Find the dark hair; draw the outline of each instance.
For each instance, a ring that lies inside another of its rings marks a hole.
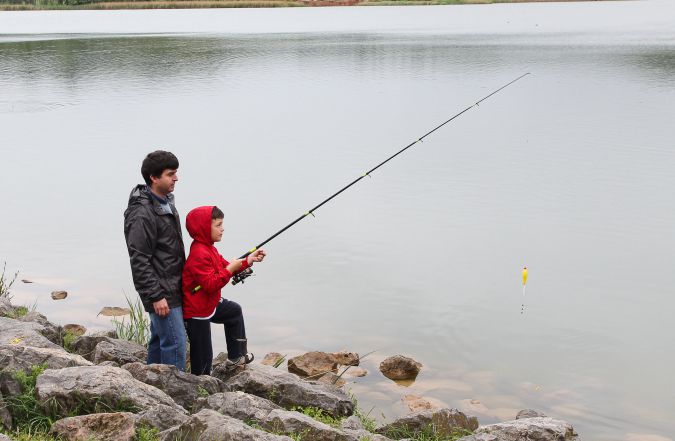
[[[212,220],[223,219],[224,217],[224,213],[216,206],[214,206],[212,210],[211,218]]]
[[[153,176],[159,178],[166,169],[174,170],[179,168],[179,162],[175,155],[166,151],[158,150],[151,153],[149,153],[143,161],[141,169],[141,173],[147,185],[151,185],[151,181],[150,177]]]

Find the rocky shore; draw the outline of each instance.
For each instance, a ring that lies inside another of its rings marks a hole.
[[[73,335],[35,311],[21,316],[7,299],[0,298],[0,422],[3,427],[0,439],[27,439],[24,433],[41,432],[43,439],[84,440],[263,440],[344,441],[429,440],[496,441],[534,440],[539,441],[580,440],[570,423],[530,410],[522,411],[511,421],[481,426],[477,418],[451,408],[418,410],[379,427],[358,409],[354,400],[340,386],[342,367],[358,365],[358,354],[313,352],[288,360],[288,370],[275,366],[280,356],[272,354],[260,363],[255,362],[237,371],[225,371],[224,353],[215,359],[212,376],[197,376],[179,371],[173,366],[145,364],[146,348],[135,343],[115,338],[114,333],[83,334],[73,339],[63,337]],[[395,356],[383,361],[379,368],[387,378],[414,378],[423,366],[408,357]]]

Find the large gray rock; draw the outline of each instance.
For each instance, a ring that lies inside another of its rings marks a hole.
[[[580,441],[579,436],[568,422],[547,417],[535,417],[533,418],[526,418],[495,424],[483,426],[476,430],[474,435],[461,438],[460,441],[519,441],[523,440],[534,441]]]
[[[248,365],[245,370],[236,374],[229,379],[226,374],[224,381],[228,391],[240,391],[266,398],[284,407],[301,406],[305,407],[310,406],[322,409],[336,417],[350,416],[353,412],[353,404],[346,394],[327,385],[305,381],[294,375],[265,365]],[[219,369],[214,369],[214,376],[219,376]]]
[[[333,355],[328,353],[316,351],[312,351],[289,359],[287,363],[288,371],[302,377],[309,377],[315,379],[327,373],[333,372],[337,372],[338,363]]]
[[[0,423],[4,428],[8,430],[12,428],[12,418],[11,414],[3,397],[0,392]]]
[[[95,353],[95,349],[98,344],[103,341],[110,341],[114,339],[104,332],[100,332],[95,334],[81,336],[72,341],[70,348],[73,352],[82,356],[86,359],[93,362]]]
[[[53,343],[62,346],[63,342],[63,328],[48,321],[46,317],[36,311],[30,311],[25,316],[18,318],[19,321],[26,322],[33,322],[41,325],[45,328],[40,333]]]
[[[349,441],[349,437],[343,431],[339,430],[296,411],[278,410],[273,410],[261,425],[274,433],[293,434],[301,434],[303,441]]]
[[[149,409],[147,409],[135,415],[135,421],[137,426],[143,426],[155,428],[159,431],[163,431],[182,424],[188,419],[188,414],[183,410],[179,410],[173,407],[168,406],[161,404],[159,404]]]
[[[195,411],[203,409],[210,409],[231,417],[244,421],[253,421],[260,422],[264,421],[271,411],[281,409],[281,407],[270,401],[264,398],[238,391],[236,392],[229,392],[219,393],[212,395],[207,398],[201,398],[196,402],[194,407]]]
[[[433,427],[435,434],[441,436],[447,436],[451,435],[458,429],[463,429],[471,431],[475,431],[478,427],[478,421],[476,417],[468,417],[463,413],[455,409],[444,408],[437,410],[426,410],[410,414],[397,419],[391,423],[377,429],[377,432],[393,438],[398,439],[407,434],[415,434],[420,433],[429,427]]]
[[[130,341],[115,339],[108,339],[97,344],[94,353],[93,363],[98,364],[105,361],[112,361],[122,365],[129,363],[140,362],[145,362],[147,357],[147,349],[143,346]]]
[[[62,349],[33,347],[27,346],[2,344],[0,347],[0,369],[4,370],[13,371],[21,370],[26,372],[30,371],[33,366],[38,366],[44,364],[49,368],[54,369],[76,366],[89,366],[93,364],[77,354],[71,354]]]
[[[85,366],[64,368],[56,370],[48,369],[38,376],[36,387],[36,396],[44,411],[51,415],[60,416],[67,415],[72,412],[87,413],[96,413],[102,410],[123,410],[136,412],[162,404],[172,407],[179,411],[183,409],[163,392],[156,388],[134,379],[130,373],[124,369],[105,366]]]
[[[268,433],[261,430],[255,429],[236,419],[219,413],[209,409],[204,409],[193,415],[184,423],[179,426],[160,433],[160,440],[165,441],[181,441],[185,440],[194,441],[292,441],[292,439],[286,436],[281,436]]]
[[[196,400],[206,394],[211,395],[220,392],[225,389],[223,382],[216,378],[206,375],[202,376],[198,376],[180,371],[174,365],[154,364],[148,365],[137,362],[127,364],[121,367],[128,371],[136,379],[142,382],[153,386],[163,391],[171,397],[177,403],[187,409],[191,407]],[[103,345],[107,343],[103,342],[98,345],[97,349]]]
[[[49,340],[41,333],[47,330],[43,325],[35,322],[25,322],[4,317],[0,317],[0,344],[17,345],[59,349],[61,346]]]
[[[55,422],[51,427],[50,434],[64,441],[99,440],[133,441],[136,431],[136,426],[133,413],[122,412],[120,413],[103,413],[72,417],[62,419]]]
[[[387,358],[380,363],[379,369],[386,377],[392,380],[413,380],[417,377],[423,365],[411,358],[400,355],[396,355]]]

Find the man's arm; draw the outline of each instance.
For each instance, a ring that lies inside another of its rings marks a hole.
[[[159,282],[159,278],[152,266],[151,261],[156,245],[156,226],[152,219],[142,213],[142,209],[130,214],[125,221],[125,234],[130,261],[133,279],[135,287],[142,299],[154,303],[164,299],[164,294]]]

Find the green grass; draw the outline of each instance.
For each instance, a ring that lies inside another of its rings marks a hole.
[[[444,435],[438,434],[435,428],[431,423],[422,430],[423,431],[417,432],[413,431],[405,427],[387,431],[384,435],[391,438],[398,439],[406,438],[415,441],[455,441],[465,436],[471,435],[473,433],[465,429],[459,428],[454,429],[449,435]]]
[[[19,273],[18,270],[10,279],[8,275],[6,275],[6,262],[4,262],[2,272],[0,275],[0,298],[4,298],[8,300],[12,299],[10,292],[12,285],[14,284]]]
[[[296,411],[303,414],[308,416],[320,422],[328,425],[335,428],[339,428],[343,419],[333,417],[330,413],[322,409],[315,407],[309,406],[305,407],[301,406],[295,406],[290,409]]]
[[[150,337],[150,325],[149,318],[143,307],[141,300],[137,298],[135,304],[125,295],[126,300],[130,310],[128,322],[125,317],[120,320],[113,318],[112,321],[115,327],[119,339],[131,341],[141,345],[146,346]]]
[[[134,441],[159,441],[160,438],[158,429],[142,426],[137,429],[135,434]]]
[[[22,433],[47,433],[53,424],[54,420],[42,412],[36,397],[35,390],[37,378],[47,367],[46,364],[37,366],[33,366],[30,372],[16,371],[13,375],[21,386],[22,393],[20,395],[5,397],[4,399],[12,416],[14,427],[18,427]]]
[[[62,345],[67,352],[71,353],[73,352],[72,345],[73,341],[79,337],[77,334],[69,331],[65,331],[62,337],[62,341],[63,343]]]

